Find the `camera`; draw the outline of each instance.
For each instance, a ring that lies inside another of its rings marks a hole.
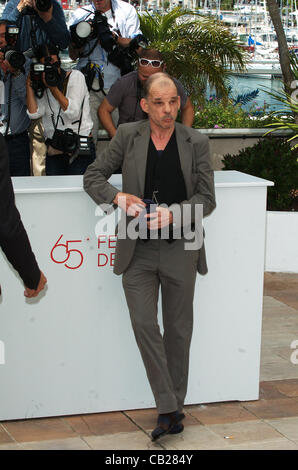
[[[100,42],[102,47],[108,52],[112,51],[115,46],[116,46],[116,42],[110,29],[105,15],[98,11],[95,11],[93,20],[89,22],[87,21],[82,21],[74,25],[70,26],[71,39],[73,43],[76,48],[80,48],[84,46],[91,40],[97,38]]]
[[[45,64],[40,63],[34,58],[31,64],[30,69],[30,73],[31,85],[34,92],[37,98],[42,98],[43,94],[46,87],[43,81],[43,72],[45,75],[45,81],[48,86],[59,86],[61,81],[57,66],[51,63],[51,58],[45,58]]]
[[[140,47],[144,48],[148,45],[148,41],[144,35],[139,34],[133,38],[130,42],[128,47],[123,48],[118,45],[108,54],[108,60],[115,65],[120,68],[121,74],[122,76],[134,70],[133,65],[137,55],[136,50]]]
[[[96,36],[100,41],[101,45],[108,53],[112,51],[116,45],[116,42],[112,33],[109,27],[109,25],[107,19],[105,15],[102,15],[102,13],[98,11],[95,11],[94,19],[93,22],[93,26]]]
[[[124,75],[134,70],[132,65],[136,57],[136,50],[140,47],[145,48],[148,44],[146,37],[141,34],[136,35],[130,42],[128,47],[122,48],[118,45],[112,52],[108,54],[108,58],[110,62],[119,67],[121,71],[121,75]]]
[[[45,75],[45,80],[48,86],[58,86],[60,82],[60,77],[58,69],[59,66],[56,65],[51,63],[51,58],[46,56],[45,61],[44,69]]]
[[[24,54],[14,49],[6,49],[4,58],[14,69],[24,71],[23,67],[25,63],[25,58]]]
[[[31,48],[24,52],[23,53],[10,46],[6,46],[5,48],[0,48],[0,52],[4,53],[4,60],[6,60],[10,65],[12,67],[17,70],[19,70],[23,73],[25,73],[24,66],[26,59],[26,57],[31,58],[33,57],[33,52],[32,48]]]
[[[7,45],[3,48],[0,49],[0,50],[4,55],[4,59],[14,68],[23,71],[23,66],[25,62],[25,56],[15,48],[18,37],[19,29],[16,25],[7,25],[5,34],[5,38]]]
[[[6,41],[8,47],[15,47],[18,37],[19,31],[19,27],[18,27],[14,25],[8,25],[6,29],[5,37]]]
[[[20,12],[24,15],[38,15],[37,9],[38,10],[42,12],[46,12],[51,8],[52,4],[52,0],[36,0],[36,10],[32,7],[27,6]]]
[[[41,98],[43,95],[45,88],[46,88],[43,82],[42,76],[45,67],[44,64],[38,63],[35,58],[30,66],[30,73],[31,85],[34,92],[37,97],[37,98]]]
[[[75,25],[70,26],[71,40],[75,47],[80,49],[86,45],[91,40],[97,38],[103,48],[107,52],[109,62],[121,69],[121,75],[126,74],[133,70],[132,63],[135,59],[136,51],[139,47],[146,47],[148,43],[147,39],[141,33],[132,39],[128,47],[123,48],[118,45],[110,29],[106,18],[100,11],[95,11],[94,17],[91,22],[85,21],[80,22]]]
[[[93,141],[92,137],[84,136],[79,136],[79,147],[78,154],[82,156],[90,156],[92,153],[91,147],[93,146]]]
[[[78,150],[79,146],[79,136],[72,129],[68,128],[63,130],[56,129],[51,140],[51,146],[56,149],[61,151],[71,156]]]

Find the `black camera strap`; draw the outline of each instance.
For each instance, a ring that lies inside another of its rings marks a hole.
[[[77,120],[72,122],[72,125],[78,123],[79,123],[78,130],[78,136],[80,132],[81,123],[82,119],[83,109],[85,98],[84,96],[83,101],[81,107],[81,112],[79,120]]]
[[[60,116],[61,112],[61,106],[59,107],[59,111],[57,117],[56,122],[55,124],[54,116],[54,112],[51,106],[48,94],[48,89],[46,89],[46,94],[48,102],[51,112],[51,118],[54,129],[54,133],[56,131],[58,124],[59,118],[61,118],[63,126],[64,124],[64,122],[62,116]],[[63,84],[63,88],[62,92],[64,96],[66,95],[67,87],[69,79],[71,73],[65,77]]]
[[[60,116],[61,110],[61,106],[59,107],[59,111],[57,117],[56,123],[55,124],[54,114],[53,110],[51,106],[48,94],[48,90],[46,88],[46,94],[48,102],[48,104],[50,108],[51,112],[51,118],[54,129],[54,133],[55,132],[57,127],[59,118]],[[62,123],[64,124],[63,119],[61,116]]]
[[[48,102],[51,112],[51,118],[54,129],[54,133],[56,130],[58,125],[59,117],[61,120],[63,125],[64,125],[64,121],[61,115],[61,107],[60,105],[59,110],[56,121],[55,123],[54,117],[54,113],[52,108],[50,102],[48,94],[48,90],[46,90],[46,93]],[[85,99],[85,95],[81,106],[81,112],[79,120],[74,121],[70,124],[73,124],[79,123],[78,129],[78,133],[79,135],[82,120],[83,108]],[[62,92],[64,96],[66,95],[67,87],[69,79],[71,73],[65,78],[63,86],[63,90]]]
[[[92,82],[90,89],[91,90],[95,92],[99,92],[100,90],[106,97],[106,94],[104,90],[104,79],[101,71],[97,64],[93,64],[93,67],[95,67],[94,74],[94,78],[95,78],[97,74],[98,78],[99,86],[97,89],[93,88],[93,79]],[[91,62],[88,62],[88,64],[91,70],[92,65]]]
[[[33,50],[36,50],[38,46],[38,44],[36,34],[37,28],[37,24],[36,20],[33,15],[31,17],[30,15],[31,27],[30,34]]]

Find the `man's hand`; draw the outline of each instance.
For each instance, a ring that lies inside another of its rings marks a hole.
[[[17,9],[21,12],[26,7],[30,7],[36,10],[37,13],[42,20],[46,23],[52,19],[53,6],[52,4],[50,8],[48,11],[44,12],[41,11],[36,8],[36,0],[20,0],[17,6]]]
[[[25,286],[24,296],[28,298],[32,298],[37,296],[41,290],[43,290],[47,281],[47,280],[43,273],[41,271],[41,275],[39,283],[37,287],[37,289],[30,289],[26,287]]]
[[[114,203],[116,204],[122,209],[130,216],[137,217],[140,213],[146,206],[144,202],[138,197],[134,195],[126,193],[120,192],[118,192],[113,202]]]
[[[122,47],[128,47],[131,41],[131,38],[125,38],[118,36],[115,38],[119,46],[120,45]]]
[[[13,68],[7,60],[3,60],[2,64],[1,65],[2,70],[6,73],[9,72],[13,75],[16,76],[20,74],[21,73],[20,70]]]
[[[0,52],[0,67],[2,71],[3,71],[5,75],[6,74],[9,72],[9,68],[8,67],[9,65],[7,60],[5,60],[5,54],[2,52]]]
[[[29,7],[33,7],[33,0],[20,0],[17,6],[18,11],[21,12],[24,8],[28,6]]]
[[[173,223],[173,214],[167,208],[163,207],[156,207],[156,212],[149,214],[145,216],[148,220],[147,225],[150,230],[156,230],[167,226]]]

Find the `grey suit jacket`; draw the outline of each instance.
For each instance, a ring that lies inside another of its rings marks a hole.
[[[107,203],[111,204],[119,190],[114,187],[107,181],[118,168],[122,165],[122,191],[143,198],[146,172],[147,155],[150,136],[150,127],[149,120],[120,125],[115,136],[107,147],[87,169],[84,176],[84,189],[97,204]],[[190,204],[193,218],[195,204],[203,204],[203,216],[210,214],[215,207],[214,176],[210,163],[208,138],[197,131],[175,122],[176,138],[182,170],[185,182],[188,199],[180,204],[182,211],[185,204]],[[114,269],[115,274],[121,274],[126,270],[134,254],[136,239],[117,239]],[[207,274],[207,267],[204,243],[199,253],[198,272],[202,274]]]

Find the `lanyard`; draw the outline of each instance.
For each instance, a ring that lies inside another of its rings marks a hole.
[[[54,133],[56,130],[58,125],[59,117],[61,120],[63,125],[65,124],[61,115],[61,106],[59,107],[59,111],[57,117],[56,123],[55,124],[54,116],[54,112],[51,106],[48,94],[48,90],[46,90],[46,93],[48,102],[51,112],[51,118],[53,125],[54,129]],[[81,112],[79,120],[75,121],[74,120],[71,124],[79,123],[78,129],[78,133],[79,135],[81,124],[84,104],[85,98],[84,96],[83,101],[81,107]],[[66,95],[66,93],[68,82],[70,75],[70,73],[66,78],[63,85],[63,94]]]

